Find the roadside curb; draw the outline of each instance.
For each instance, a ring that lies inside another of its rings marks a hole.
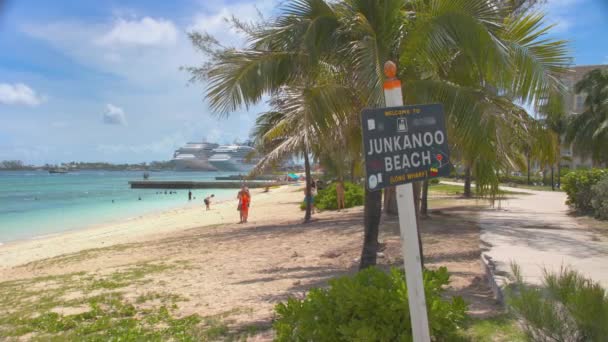
[[[496,275],[496,266],[491,257],[484,253],[481,253],[481,261],[484,266],[485,276],[490,287],[493,293],[495,300],[504,306],[504,296],[502,287],[499,285],[499,281],[503,284],[505,284],[505,280],[504,277]]]

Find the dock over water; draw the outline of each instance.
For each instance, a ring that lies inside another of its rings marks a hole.
[[[206,181],[159,181],[144,180],[140,181],[129,181],[129,184],[132,189],[207,189],[211,188],[216,189],[239,189],[243,184],[250,188],[262,188],[272,186],[279,186],[289,184],[288,182],[264,181],[246,181],[242,182],[238,181],[216,181],[212,182]]]

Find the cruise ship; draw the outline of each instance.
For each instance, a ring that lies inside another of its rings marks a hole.
[[[176,171],[214,171],[218,170],[208,161],[212,154],[214,149],[218,148],[218,144],[200,142],[189,142],[184,146],[176,150],[172,160],[175,164]]]
[[[220,171],[225,171],[248,172],[256,165],[259,160],[260,159],[251,155],[256,149],[246,145],[224,145],[213,149],[213,154],[209,159],[210,164]]]

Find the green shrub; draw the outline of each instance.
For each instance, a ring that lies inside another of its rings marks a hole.
[[[562,188],[567,194],[568,198],[567,203],[578,211],[585,213],[589,213],[593,212],[592,199],[593,198],[592,187],[596,184],[606,175],[608,175],[608,170],[604,169],[591,169],[587,170],[579,170],[571,172],[563,178]]]
[[[402,271],[394,269],[388,274],[376,268],[368,268],[351,277],[342,277],[330,281],[327,289],[312,289],[303,300],[291,298],[285,303],[278,304],[275,308],[277,316],[274,325],[277,341],[412,341],[406,282]],[[442,286],[450,283],[446,267],[433,271],[425,270],[424,283],[431,333],[435,341],[448,341],[455,337],[466,317],[466,305],[461,297],[455,297],[450,301],[442,299]]]
[[[520,271],[518,266],[513,265],[513,272],[517,281],[507,290],[508,304],[514,313],[519,317],[526,335],[531,341],[605,341],[608,334],[608,299],[605,291],[600,285],[572,270],[565,268],[558,273],[545,272],[542,287],[532,286],[523,283]]]
[[[333,210],[337,209],[337,202],[336,183],[334,182],[322,190],[319,191],[314,201],[317,208],[324,210]],[[348,182],[344,182],[345,194],[345,208],[348,208],[356,206],[363,205],[364,199],[364,189],[359,185]]]
[[[599,182],[592,186],[591,190],[592,194],[591,204],[593,208],[595,216],[600,219],[608,220],[608,174],[605,174]]]
[[[438,178],[434,178],[429,180],[429,184],[434,185],[436,185],[440,183],[440,179]]]

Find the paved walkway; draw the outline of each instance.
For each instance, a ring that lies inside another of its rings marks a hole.
[[[566,193],[559,192],[523,190],[518,188],[504,188],[502,189],[529,193],[529,195],[519,195],[515,198],[502,201],[496,204],[496,209],[485,210],[480,213],[479,221],[481,228],[482,247],[484,254],[494,262],[498,276],[511,271],[510,263],[514,262],[520,265],[525,281],[533,283],[541,283],[544,268],[557,271],[563,266],[569,266],[600,283],[608,289],[608,238],[583,227],[572,217],[568,215],[568,208],[565,203]]]

